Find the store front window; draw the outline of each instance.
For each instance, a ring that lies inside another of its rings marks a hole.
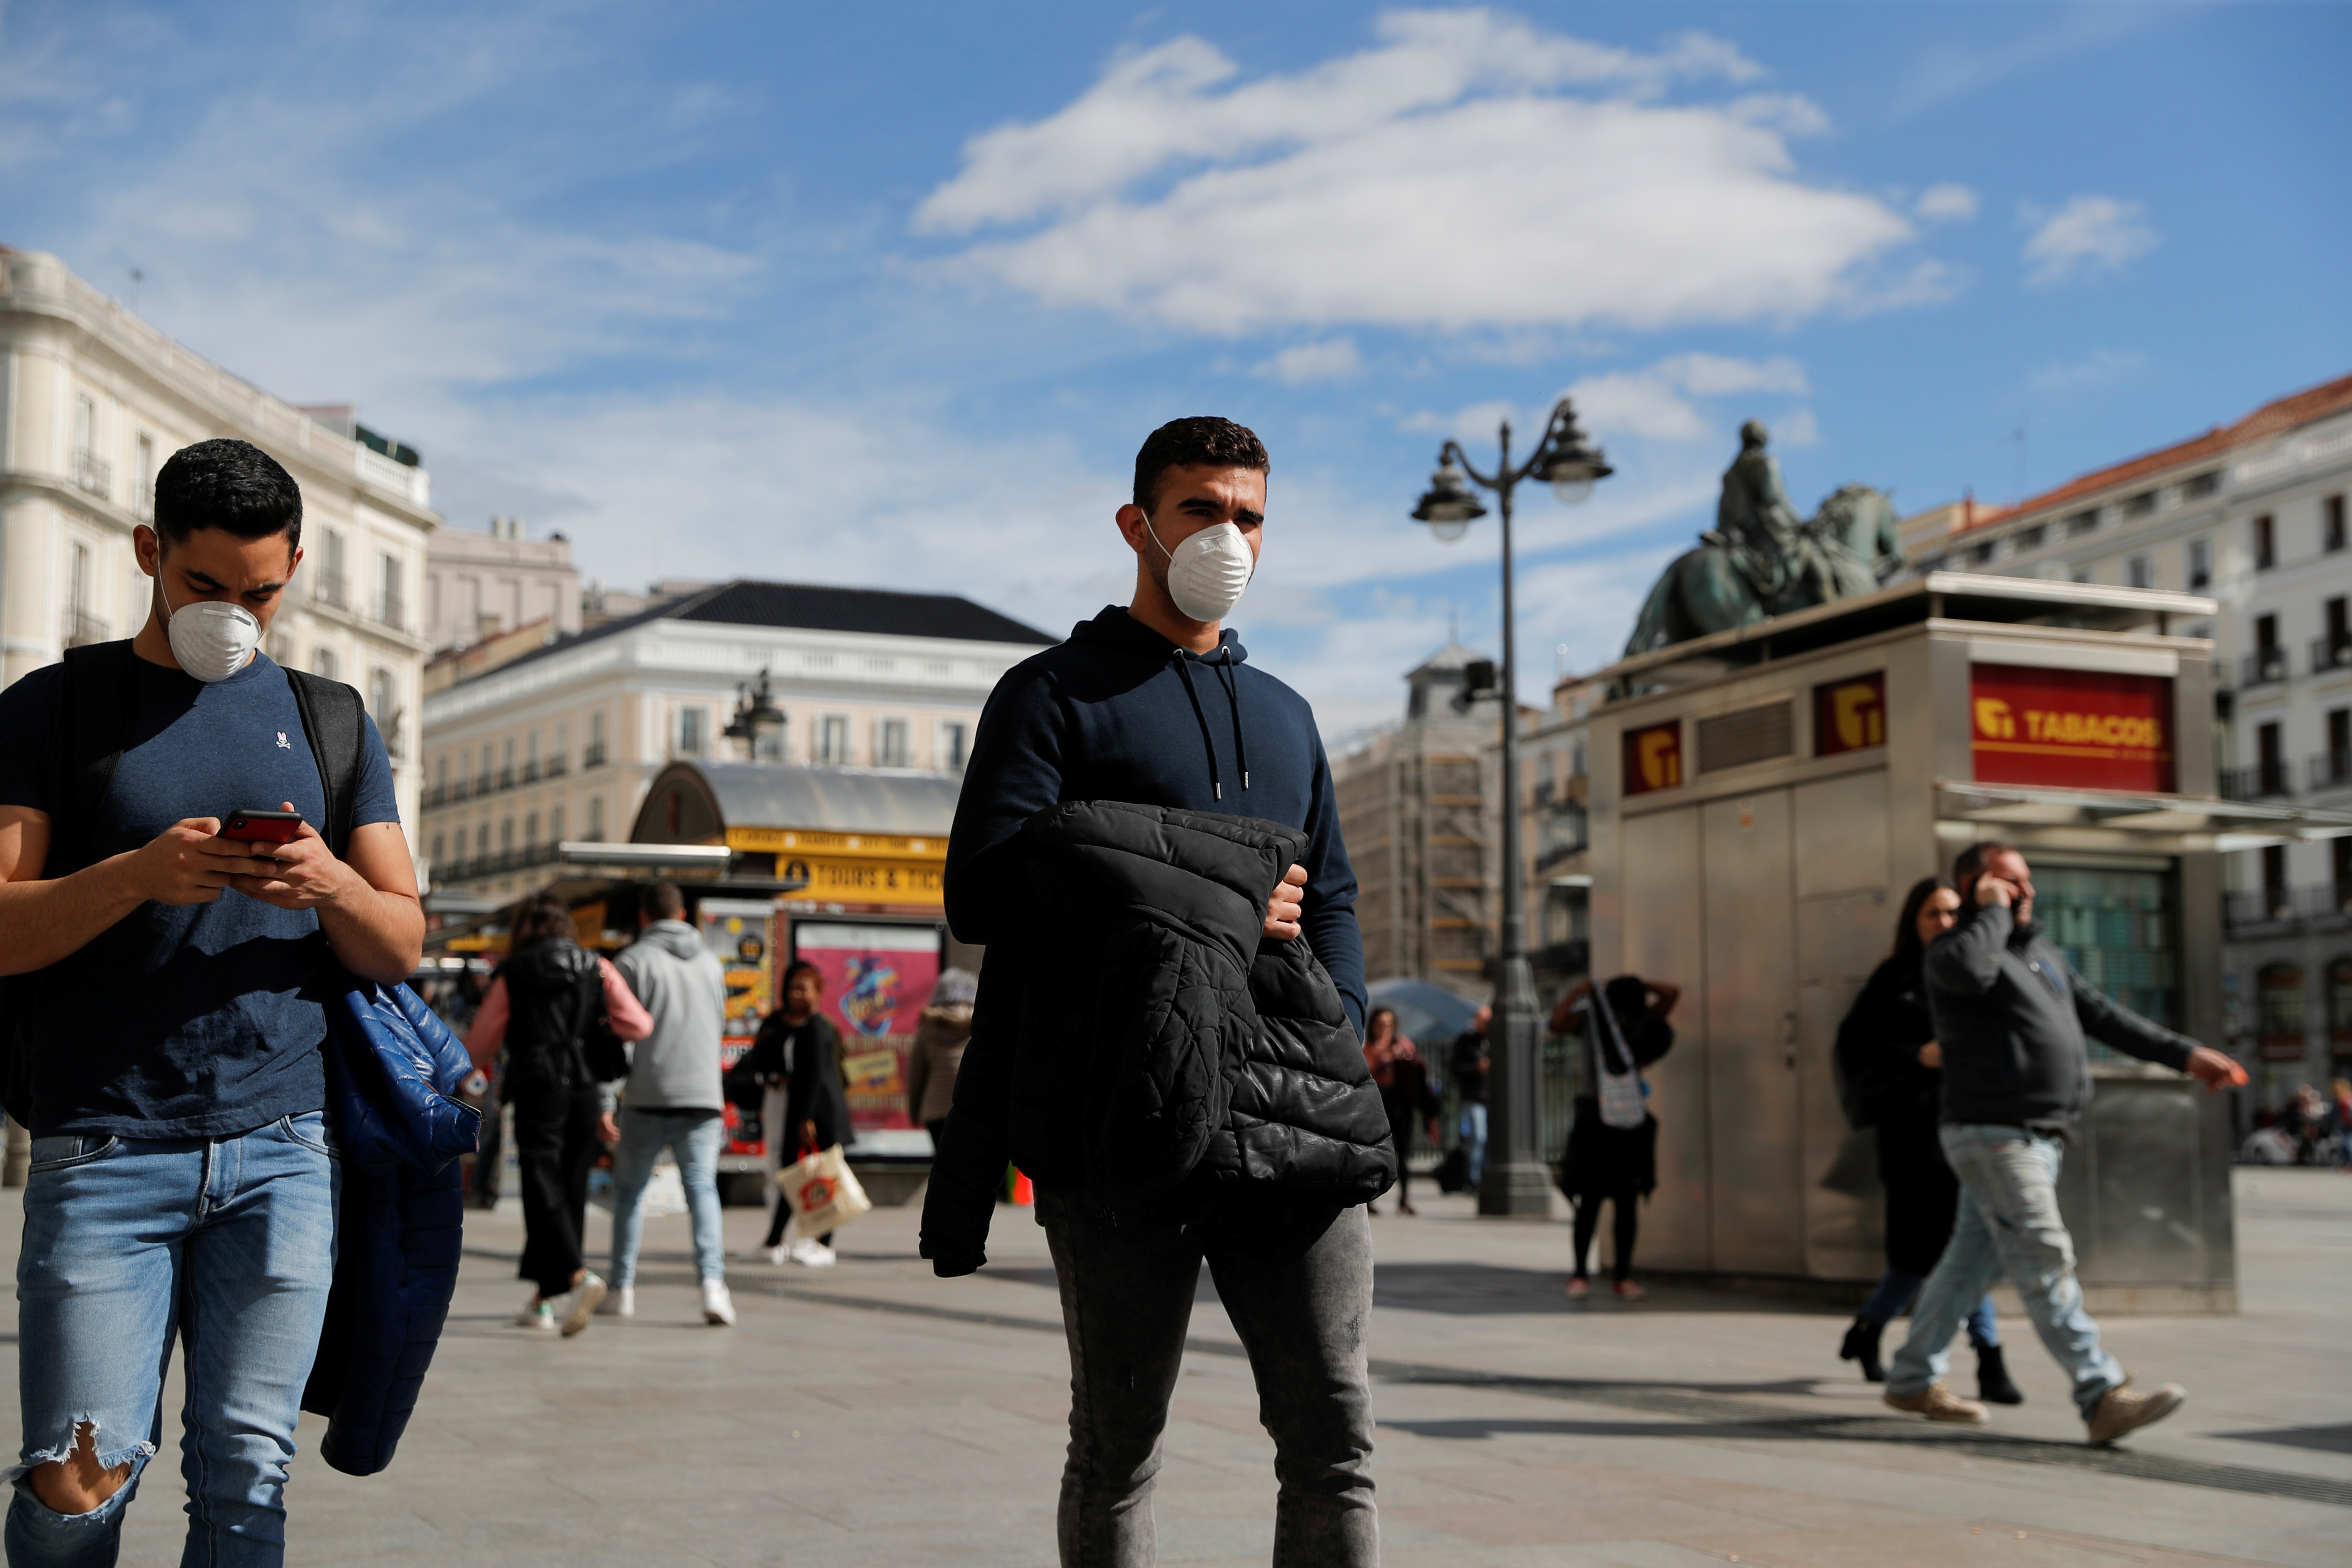
[[[2088,984],[2135,1012],[2173,1029],[2182,1028],[2177,929],[2173,907],[2173,880],[2168,871],[2053,865],[2037,860],[2032,866],[2036,894],[2034,914],[2070,963]],[[2093,1041],[2089,1046],[2093,1059],[2118,1059],[2116,1053]]]

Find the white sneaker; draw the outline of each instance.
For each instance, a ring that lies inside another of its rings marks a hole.
[[[535,1297],[516,1314],[513,1322],[520,1328],[538,1331],[554,1332],[557,1325],[551,1302]]]
[[[760,1254],[770,1265],[782,1266],[791,1259],[792,1248],[786,1245],[780,1245],[760,1249]]]
[[[613,1287],[595,1309],[595,1314],[627,1318],[635,1316],[634,1285]]]
[[[834,1266],[836,1261],[836,1251],[812,1237],[796,1238],[789,1247],[789,1255],[792,1261],[812,1268],[826,1268]]]
[[[721,1279],[705,1279],[700,1284],[702,1311],[708,1322],[718,1325],[732,1325],[737,1321],[737,1316],[728,1287]]]
[[[546,1303],[562,1335],[571,1338],[584,1331],[607,1292],[607,1287],[601,1278],[591,1271],[583,1274],[572,1289]]]

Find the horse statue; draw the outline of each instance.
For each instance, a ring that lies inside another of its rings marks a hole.
[[[1905,565],[1895,509],[1883,491],[1848,483],[1825,499],[1811,519],[1799,519],[1787,500],[1777,463],[1765,448],[1769,437],[1762,424],[1751,420],[1742,428],[1743,451],[1725,475],[1717,529],[1702,533],[1700,544],[1672,562],[1651,589],[1625,649],[1626,658],[1834,600],[1874,592]]]

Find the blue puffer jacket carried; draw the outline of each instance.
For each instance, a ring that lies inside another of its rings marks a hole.
[[[342,1182],[337,1261],[326,1321],[301,1408],[330,1418],[320,1457],[339,1471],[369,1476],[386,1468],[416,1404],[454,1290],[461,1255],[463,1207],[458,1157],[478,1149],[480,1113],[451,1097],[471,1065],[462,1044],[411,989],[353,983],[329,1005],[330,1036],[325,1047],[330,1110],[341,1152]]]

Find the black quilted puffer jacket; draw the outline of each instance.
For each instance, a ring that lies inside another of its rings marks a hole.
[[[990,947],[950,1114],[926,1194],[921,1250],[943,1277],[978,1268],[1007,1161],[1048,1189],[1086,1190],[1160,1212],[1204,1217],[1278,1193],[1349,1205],[1370,1201],[1393,1183],[1397,1168],[1384,1113],[1339,993],[1305,939],[1261,940],[1269,893],[1305,847],[1304,832],[1267,821],[1112,802],[1076,802],[1041,811],[1021,831],[1042,931],[1038,940]]]

